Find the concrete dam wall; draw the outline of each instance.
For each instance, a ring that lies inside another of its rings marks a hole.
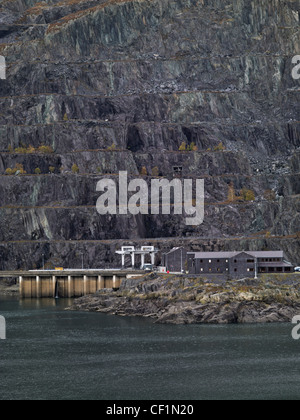
[[[95,293],[96,291],[107,288],[116,290],[119,289],[122,281],[131,276],[138,276],[138,272],[130,273],[127,271],[99,271],[95,272],[83,271],[69,272],[65,271],[61,272],[48,271],[38,271],[36,272],[29,272],[19,273],[18,277],[20,288],[20,298],[73,298]]]

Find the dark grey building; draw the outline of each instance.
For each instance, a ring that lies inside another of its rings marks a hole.
[[[177,272],[179,273],[183,271],[187,271],[188,268],[187,263],[187,251],[185,248],[181,247],[176,247],[178,248],[174,248],[170,251],[169,252],[162,255],[162,265],[164,268],[165,266],[167,271],[173,272]]]
[[[257,277],[258,274],[263,273],[287,273],[295,271],[293,265],[287,261],[283,251],[252,251],[250,252],[241,251],[237,252],[191,252],[187,253],[187,257],[188,271],[192,274],[226,274],[230,278]]]

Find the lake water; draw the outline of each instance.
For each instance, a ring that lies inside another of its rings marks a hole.
[[[0,314],[7,319],[7,340],[0,340],[0,399],[45,399],[50,400],[73,399],[122,400],[177,400],[228,399],[300,399],[300,341],[294,341],[291,336],[292,324],[240,325],[219,326],[215,325],[157,325],[146,319],[114,317],[102,314],[64,311],[69,302],[65,300],[17,300],[13,298],[0,298]]]

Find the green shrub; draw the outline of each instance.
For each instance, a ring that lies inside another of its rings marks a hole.
[[[228,201],[230,202],[234,202],[236,199],[235,190],[233,182],[231,182],[228,186]]]
[[[152,171],[152,176],[154,177],[158,177],[159,175],[159,170],[157,166],[153,168]]]
[[[22,154],[26,154],[27,152],[27,148],[21,147],[19,147],[15,149],[15,153]]]
[[[16,164],[15,168],[11,169],[12,168],[7,168],[5,172],[6,175],[13,175],[17,174],[17,173],[22,175],[27,173],[26,172],[22,164]]]
[[[193,142],[189,145],[188,150],[191,151],[198,151],[198,148],[194,142]]]
[[[73,174],[78,174],[79,172],[79,166],[78,168],[77,164],[73,164],[71,169]]]
[[[26,170],[25,172],[24,168],[22,164],[16,164],[16,166],[13,171],[14,171],[14,173],[20,172],[18,173],[20,174],[26,174]]]
[[[214,149],[215,152],[220,151],[224,151],[225,149],[225,147],[221,141],[218,145],[219,146],[215,146]]]
[[[110,151],[115,151],[116,150],[116,146],[114,142],[111,146],[107,147],[107,150]]]
[[[184,142],[183,141],[179,148],[179,151],[186,151],[186,143]]]
[[[145,166],[143,166],[140,172],[140,175],[145,176],[147,176],[147,170]]]
[[[247,189],[248,188],[244,188],[240,191],[241,197],[244,201],[254,201],[255,199],[255,195],[254,191]]]

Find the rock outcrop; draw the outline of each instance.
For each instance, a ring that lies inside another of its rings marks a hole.
[[[211,279],[192,277],[163,276],[153,274],[147,277],[134,280],[123,281],[120,291],[104,290],[100,291],[95,294],[76,299],[69,310],[90,311],[122,316],[139,316],[149,318],[158,323],[180,324],[203,323],[227,324],[236,323],[255,323],[290,322],[294,316],[299,314],[300,308],[300,288],[298,275],[281,277],[267,276],[260,280],[247,279],[231,282],[223,282],[219,284]]]
[[[8,79],[0,81],[0,269],[40,268],[44,257],[47,266],[80,266],[82,252],[89,267],[115,266],[120,263],[110,251],[129,241],[158,240],[163,250],[183,243],[195,250],[283,248],[296,265],[299,253],[300,211],[300,168],[299,82],[291,77],[292,57],[300,52],[299,21],[299,2],[292,0],[236,0],[107,0],[52,0],[46,3],[35,0],[4,0],[0,6],[0,54],[6,57]],[[182,218],[161,216],[99,216],[96,211],[96,183],[102,177],[115,177],[120,170],[127,170],[132,178],[142,174],[149,183],[152,176],[174,177],[174,167],[182,167],[182,177],[205,178],[206,207],[204,224],[197,227],[185,226]],[[255,201],[240,199],[242,189],[253,192]],[[21,166],[27,174],[5,175],[6,171]],[[178,151],[183,142],[193,151]]]

